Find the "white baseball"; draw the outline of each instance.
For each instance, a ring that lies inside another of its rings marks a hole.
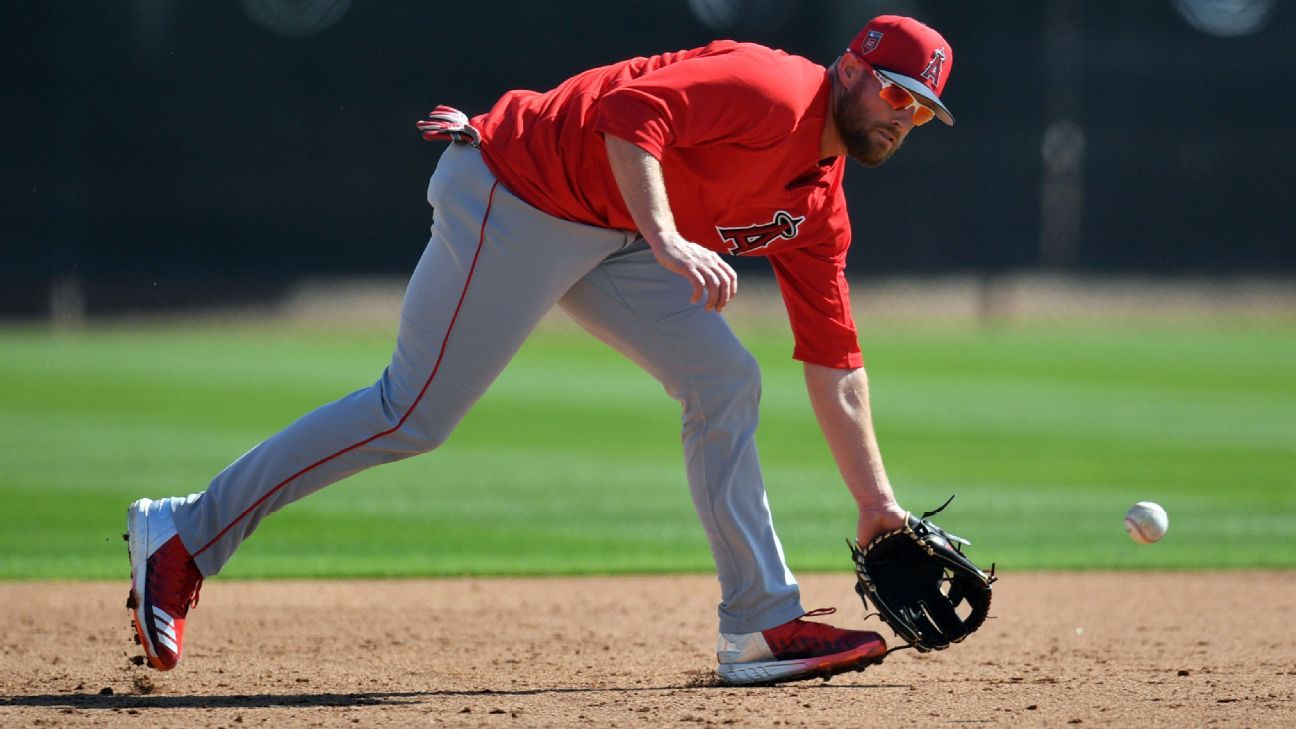
[[[1169,523],[1167,512],[1159,504],[1148,501],[1135,503],[1127,512],[1124,520],[1126,531],[1134,541],[1143,544],[1147,544],[1159,541],[1165,534],[1168,529]]]

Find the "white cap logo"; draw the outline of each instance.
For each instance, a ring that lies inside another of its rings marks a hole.
[[[925,69],[921,72],[920,77],[927,80],[933,88],[937,86],[946,57],[943,48],[938,48],[933,51],[932,57]]]

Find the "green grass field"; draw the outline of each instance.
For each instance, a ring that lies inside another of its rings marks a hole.
[[[940,523],[975,540],[973,558],[1001,569],[1296,566],[1296,325],[1161,324],[1118,326],[966,328],[911,325],[865,331],[877,424],[888,468],[903,503],[918,511],[959,495]],[[584,334],[559,330],[536,336],[442,450],[367,472],[292,505],[266,521],[222,573],[231,577],[459,575],[710,571],[711,560],[684,483],[678,435],[678,409],[645,374]],[[0,328],[0,578],[121,578],[126,570],[122,511],[133,498],[198,492],[228,462],[308,409],[370,383],[389,357],[389,331],[363,334],[267,326],[207,326],[116,327],[59,335],[32,328]],[[764,365],[765,391],[760,443],[775,518],[791,565],[798,571],[847,568],[843,539],[853,531],[852,506],[814,422],[786,331],[746,331],[743,337]],[[1124,535],[1121,515],[1137,500],[1158,500],[1171,514],[1171,531],[1158,545],[1137,546]]]

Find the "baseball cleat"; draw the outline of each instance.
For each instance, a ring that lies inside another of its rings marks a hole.
[[[169,499],[160,500],[140,499],[127,509],[127,536],[131,568],[132,586],[126,603],[131,612],[138,642],[143,648],[149,664],[160,671],[175,668],[180,658],[186,617],[189,609],[197,603],[202,576],[176,532],[172,516],[173,507]]]
[[[808,621],[799,618],[762,632],[739,634],[721,633],[717,645],[718,675],[722,683],[729,685],[769,684],[817,678],[827,678],[844,672],[859,671],[880,661],[887,654],[884,638],[875,632],[840,629],[827,624]],[[812,611],[805,616],[827,615],[836,612],[833,608]]]

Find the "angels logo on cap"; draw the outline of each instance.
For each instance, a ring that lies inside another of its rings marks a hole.
[[[934,86],[939,82],[945,59],[944,49],[938,48],[933,51],[932,58],[928,65],[920,75],[921,78],[926,79],[929,84]]]
[[[953,116],[940,99],[953,65],[952,49],[939,32],[914,19],[902,16],[887,15],[873,18],[852,41],[847,50],[865,60],[886,78],[909,91],[931,108],[942,122],[953,126]]]

